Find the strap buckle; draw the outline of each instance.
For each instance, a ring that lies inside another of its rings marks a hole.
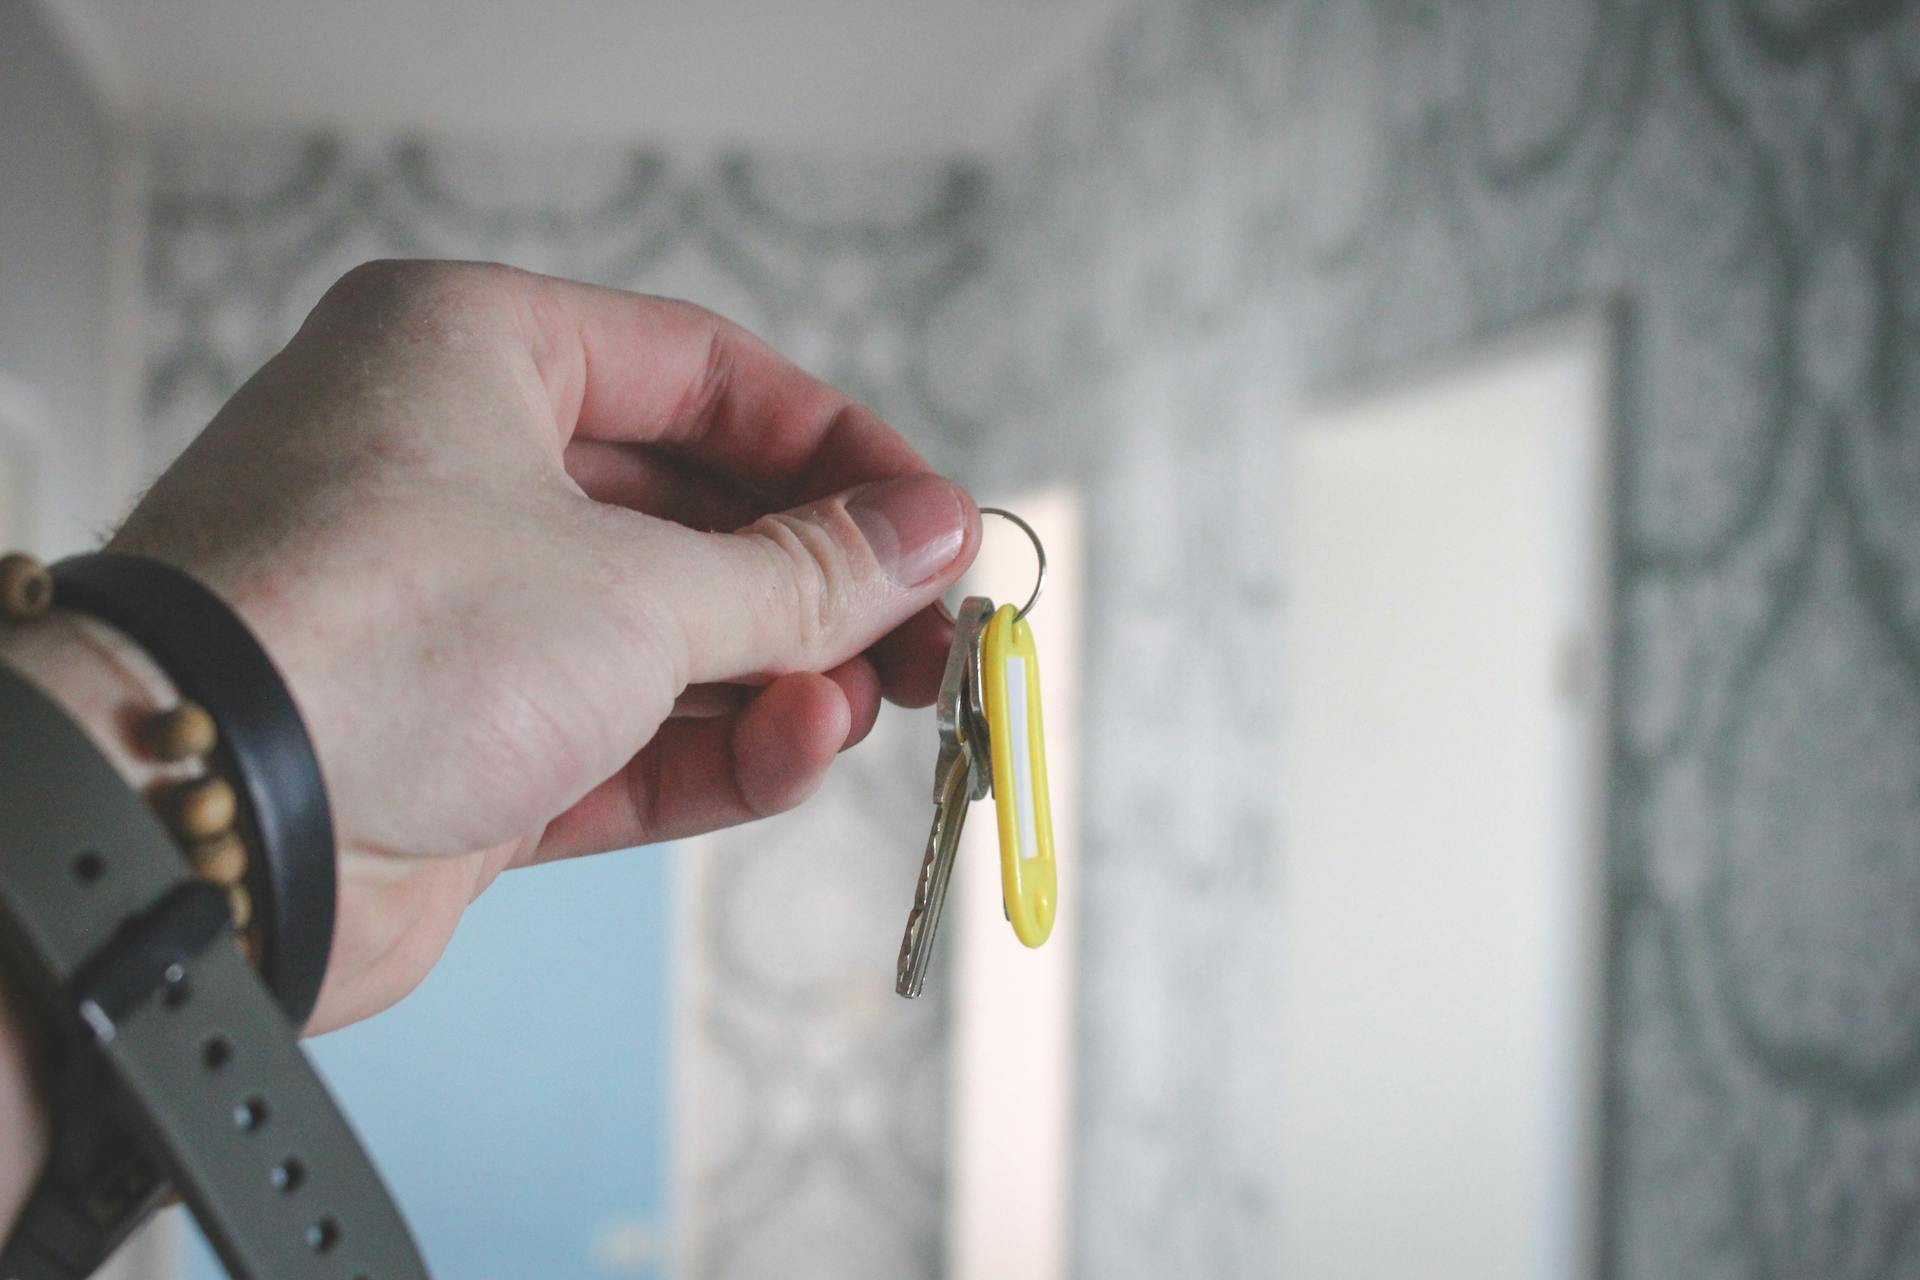
[[[147,911],[127,921],[116,934],[82,969],[73,987],[78,1015],[101,1046],[113,1042],[118,1024],[159,995],[162,1000],[184,995],[191,965],[217,940],[232,931],[232,917],[227,897],[216,886],[196,879],[179,883]]]
[[[49,1167],[21,1222],[32,1221],[32,1236],[21,1230],[2,1250],[8,1275],[19,1274],[26,1280],[67,1280],[88,1273],[160,1204],[171,1188],[159,1169],[129,1136],[123,1119],[115,1117],[119,1099],[99,1050],[114,1040],[119,1024],[153,999],[185,991],[191,966],[232,926],[227,897],[210,883],[191,879],[177,884],[144,912],[128,920],[78,972],[72,995],[79,1019],[93,1039],[75,1042],[56,1078],[51,1101],[56,1117],[57,1139]]]

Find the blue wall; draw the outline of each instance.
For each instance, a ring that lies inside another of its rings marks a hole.
[[[662,1274],[652,1267],[612,1268],[596,1258],[596,1240],[611,1223],[642,1223],[665,1241],[669,1166],[669,855],[656,847],[508,874],[471,909],[441,964],[413,996],[378,1018],[309,1043],[309,1048],[391,1183],[421,1243],[433,1275],[461,1280],[585,1280]],[[193,1280],[221,1280],[222,1270],[196,1237],[186,1274]]]

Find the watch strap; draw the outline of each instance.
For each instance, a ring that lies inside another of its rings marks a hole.
[[[27,1005],[40,1010],[54,1040],[58,1080],[83,1080],[93,1071],[106,1094],[93,1107],[125,1124],[147,1169],[127,1182],[127,1191],[149,1201],[163,1180],[176,1187],[236,1280],[406,1280],[427,1275],[410,1234],[374,1167],[297,1043],[295,1030],[234,943],[224,895],[193,876],[158,820],[66,713],[26,679],[0,666],[0,959]],[[98,1238],[125,1230],[127,1206],[113,1204],[113,1187],[61,1186],[67,1176],[95,1161],[68,1159],[66,1132],[56,1126],[55,1151],[34,1204],[0,1256],[4,1280],[77,1280],[98,1262]]]

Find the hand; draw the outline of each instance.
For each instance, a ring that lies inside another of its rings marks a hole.
[[[978,550],[978,512],[884,423],[726,322],[692,306],[479,265],[381,262],[353,270],[324,297],[295,338],[240,391],[146,497],[111,546],[180,564],[223,595],[245,618],[286,675],[311,729],[334,805],[342,879],[336,940],[311,1031],[365,1018],[412,990],[438,958],[464,908],[506,868],[699,833],[793,807],[816,789],[836,754],[868,733],[883,695],[913,705],[931,700],[951,626],[932,606]]]

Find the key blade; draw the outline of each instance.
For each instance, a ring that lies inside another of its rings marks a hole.
[[[978,598],[985,610],[978,621],[978,629],[971,633],[964,692],[960,712],[959,736],[972,746],[977,767],[972,778],[970,798],[976,801],[986,798],[991,791],[993,771],[991,734],[985,709],[985,666],[983,656],[986,631],[997,610],[991,600]]]
[[[994,612],[993,602],[985,597],[974,596],[965,598],[956,614],[954,639],[950,647],[936,704],[936,720],[940,743],[933,784],[933,801],[939,803],[951,763],[963,740],[973,740],[977,757],[984,750],[985,738],[972,736],[970,706],[979,697],[972,687],[978,665],[977,655],[981,637]]]
[[[916,998],[922,994],[970,799],[971,775],[975,772],[970,754],[963,745],[947,770],[906,925],[897,964],[896,992],[904,998]]]

